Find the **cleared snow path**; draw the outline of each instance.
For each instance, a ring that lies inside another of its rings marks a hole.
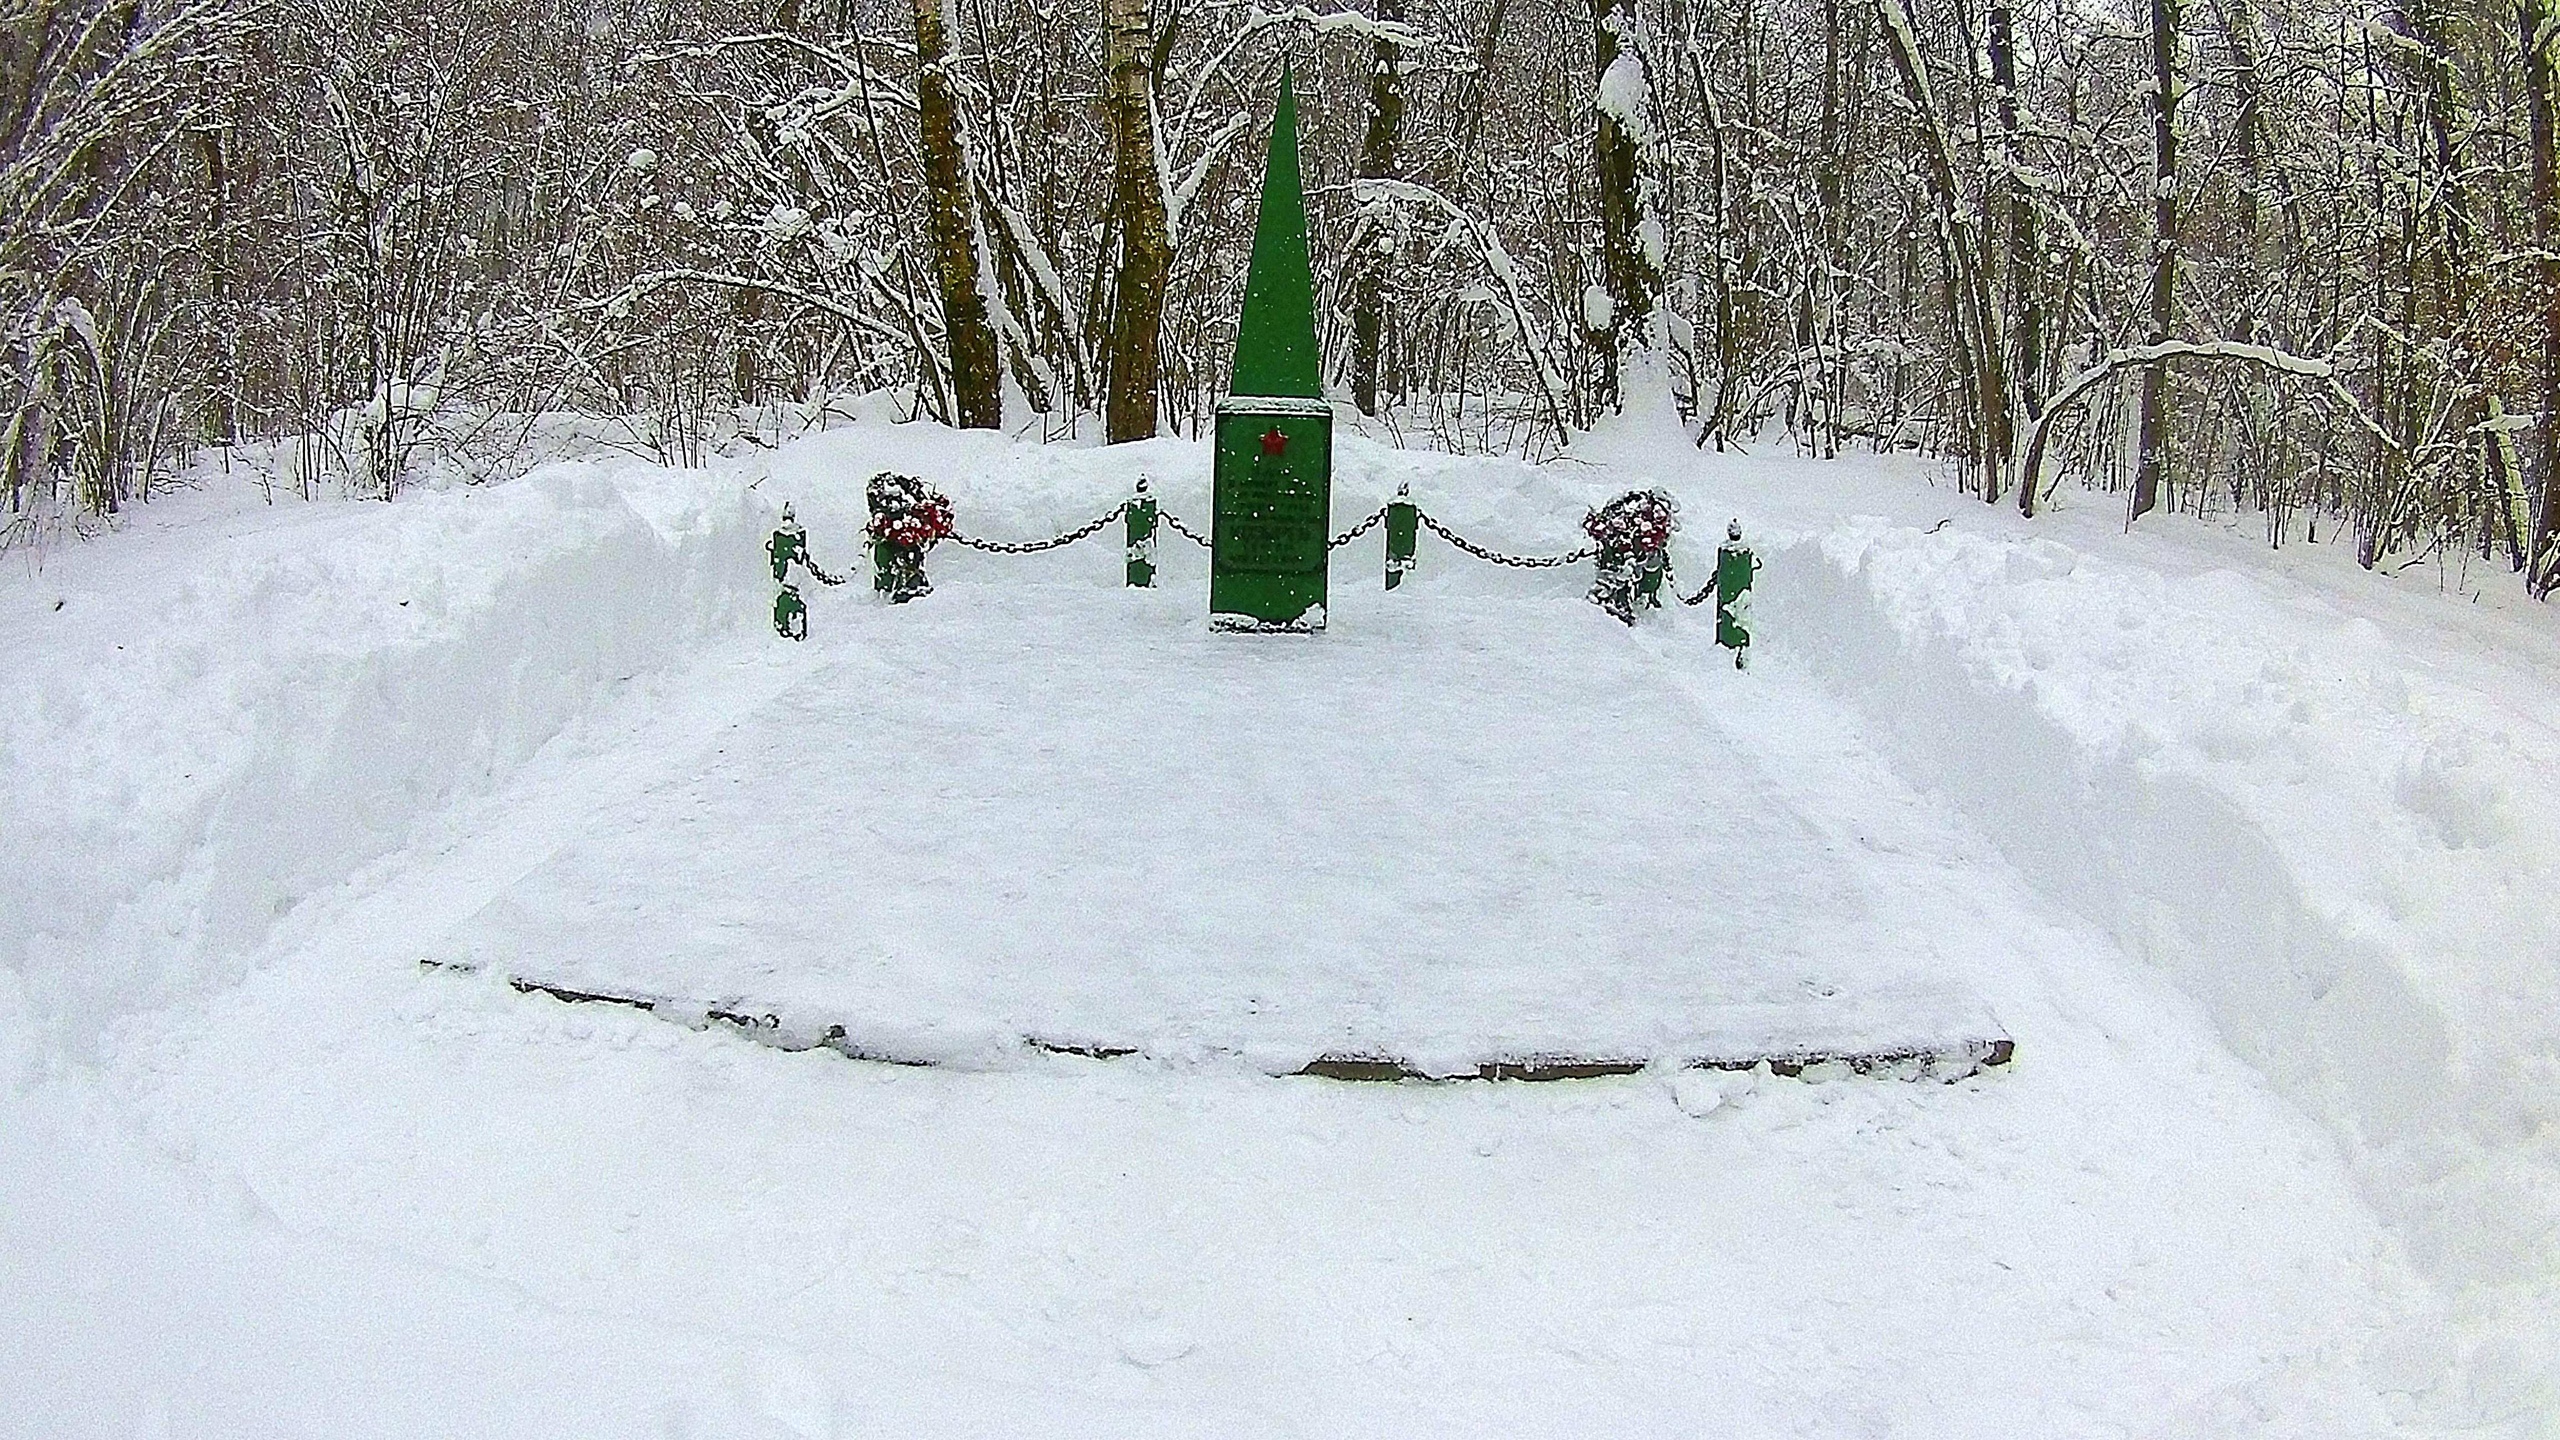
[[[1208,633],[1190,587],[1153,594],[1009,583],[965,587],[918,604],[833,606],[793,685],[629,803],[598,808],[580,838],[425,955],[584,992],[665,997],[772,1018],[799,1044],[835,1029],[860,1053],[983,1065],[1015,1051],[1023,1039],[1177,1060],[1231,1055],[1279,1074],[1331,1055],[1388,1058],[1436,1075],[1540,1058],[1740,1062],[1768,1056],[1933,1054],[1966,1068],[2001,1032],[1950,972],[1944,953],[1979,942],[1889,891],[1799,815],[1729,711],[1748,683],[1726,671],[1691,694],[1618,626],[1578,599],[1557,596],[1381,597],[1346,582],[1329,636],[1249,637]]]

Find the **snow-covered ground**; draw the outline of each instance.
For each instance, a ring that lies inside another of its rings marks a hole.
[[[936,604],[828,604],[780,694],[762,666],[700,674],[702,693],[742,685],[710,749],[633,745],[664,768],[625,802],[596,804],[539,869],[401,927],[409,953],[589,993],[662,997],[774,1021],[777,1039],[976,1067],[1003,1063],[1025,1040],[1291,1073],[1324,1056],[1375,1056],[1440,1076],[1553,1056],[1743,1064],[1759,1056],[1961,1054],[2001,1034],[1946,956],[1978,942],[1925,885],[1891,888],[1798,810],[1798,795],[1764,770],[1751,677],[1666,663],[1556,577],[1527,594],[1384,595],[1374,574],[1334,598],[1342,641],[1242,640],[1203,627],[1196,552],[1154,593],[1111,588],[1118,547],[1098,544],[1042,581],[956,564]]]
[[[1910,464],[1700,456],[1622,439],[1542,469],[1344,444],[1337,519],[1357,518],[1398,484],[1463,533],[1521,550],[1568,549],[1586,503],[1651,480],[1684,497],[1691,578],[1728,513],[1764,545],[1760,649],[1737,676],[1696,611],[1623,630],[1580,602],[1574,573],[1492,570],[1425,538],[1420,575],[1382,596],[1374,533],[1337,557],[1332,630],[1319,638],[1209,635],[1202,558],[1168,534],[1162,590],[1125,592],[1110,539],[1031,558],[937,551],[935,596],[884,608],[855,586],[813,593],[810,643],[774,640],[758,543],[785,498],[842,566],[871,469],[905,467],[945,484],[973,532],[1028,539],[1108,508],[1143,467],[1177,514],[1206,515],[1206,449],[1170,441],[1103,452],[865,423],[693,473],[583,461],[492,489],[267,510],[214,491],[0,576],[0,744],[0,1431],[33,1435],[1330,1433],[2279,1435],[2560,1434],[2560,645],[2548,612],[2174,518],[2129,535],[2093,500],[2030,524],[1955,496]],[[1675,1072],[1553,1084],[1362,1085],[1261,1073],[1311,1043],[1463,1060],[1491,1048],[1690,1049],[1720,1023],[1831,1024],[1846,1004],[1868,1028],[1986,1014],[2018,1042],[2015,1063],[1953,1083]],[[962,1064],[880,1066],[509,988],[500,973],[697,999],[759,999]],[[1104,1062],[1007,1045],[1033,1033],[1151,1052]]]

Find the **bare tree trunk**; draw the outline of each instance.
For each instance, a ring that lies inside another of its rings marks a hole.
[[[2515,533],[2519,507],[2513,502],[2522,478],[2512,470],[2513,446],[2495,424],[2505,413],[2504,397],[2497,392],[2495,374],[2469,340],[2479,332],[2478,297],[2480,286],[2469,238],[2475,230],[2468,163],[2458,137],[2474,132],[2477,123],[2462,92],[2446,28],[2436,19],[2433,6],[2411,2],[2405,12],[2423,53],[2429,131],[2441,180],[2435,189],[2444,329],[2459,340],[2457,368],[2465,427],[2479,437],[2480,485],[2469,493],[2477,497],[2484,556],[2499,528],[2506,529],[2508,550],[2521,561],[2524,540]]]
[[[1703,366],[1696,378],[1700,445],[1711,442],[1719,452],[1725,448],[1734,423],[1739,347],[1730,260],[1733,249],[1729,228],[1729,147],[1721,102],[1708,76],[1701,44],[1693,32],[1683,45],[1708,143],[1705,166],[1707,237],[1701,264],[1708,282],[1716,370],[1714,399],[1706,398]]]
[[[765,295],[760,288],[741,286],[734,291],[733,302],[736,323],[734,328],[731,387],[733,401],[740,406],[752,406],[759,398],[760,378],[757,360],[757,332],[763,316]]]
[[[1472,161],[1477,147],[1499,50],[1499,41],[1507,15],[1509,0],[1492,0],[1483,39],[1476,52],[1473,72],[1465,80],[1462,92],[1464,97],[1457,158],[1461,171]]]
[[[1902,0],[1875,0],[1904,93],[1924,130],[1926,171],[1933,195],[1939,243],[1947,280],[1950,340],[1957,357],[1961,393],[1972,409],[1982,469],[1983,499],[1997,501],[2014,460],[2015,432],[1998,307],[1988,275],[1990,252],[1971,207],[1959,185],[1953,141],[1936,106],[1926,64]]]
[[[918,61],[917,100],[936,277],[944,311],[955,411],[951,421],[962,428],[998,428],[1002,412],[997,340],[980,285],[980,265],[968,161],[961,132],[944,0],[914,0]]]
[[[2006,211],[2008,312],[2015,329],[2015,359],[2010,371],[2026,422],[2031,425],[2041,411],[2038,388],[2043,362],[2042,314],[2037,283],[2035,211],[2022,171],[2013,17],[2009,0],[1992,0],[1987,15],[1988,56],[2000,135],[2003,193]],[[2033,496],[2022,491],[2019,502],[2026,513],[2033,514]]]
[[[1146,0],[1104,0],[1108,100],[1114,133],[1113,215],[1120,242],[1107,364],[1106,437],[1112,443],[1153,438],[1158,433],[1163,295],[1171,258],[1165,195],[1153,123],[1153,76]]]
[[[1608,303],[1607,325],[1596,328],[1602,366],[1597,399],[1605,408],[1623,408],[1625,375],[1630,360],[1653,349],[1658,306],[1662,297],[1666,233],[1659,210],[1658,119],[1637,0],[1593,0],[1597,89],[1595,145],[1602,238],[1601,267]]]
[[[1349,262],[1355,267],[1352,300],[1352,383],[1354,400],[1363,414],[1376,415],[1384,322],[1384,295],[1388,253],[1386,236],[1368,223],[1355,228],[1356,245]],[[1398,141],[1404,110],[1399,48],[1382,38],[1373,43],[1368,119],[1358,170],[1361,179],[1389,179],[1395,176]],[[1376,0],[1376,18],[1383,22],[1401,22],[1404,0]]]
[[[227,446],[237,439],[237,320],[231,282],[232,258],[231,188],[226,131],[218,126],[208,126],[196,132],[205,168],[209,201],[204,257],[209,305],[216,331],[213,348],[214,370],[209,418],[214,440]]]
[[[1825,429],[1822,458],[1836,458],[1851,367],[1838,351],[1849,318],[1839,278],[1851,270],[1844,249],[1847,214],[1848,180],[1842,148],[1846,14],[1842,0],[1824,0],[1824,55],[1820,87],[1819,150],[1815,173],[1820,238],[1818,254],[1825,270],[1824,287],[1836,358],[1825,387]]]
[[[2257,274],[2263,267],[2262,198],[2266,147],[2263,86],[2258,55],[2257,15],[2251,0],[2222,0],[2221,23],[2229,50],[2235,109],[2235,137],[2241,174],[2236,187],[2236,209],[2245,247],[2244,262],[2247,273]],[[2232,323],[2234,338],[2247,342],[2255,339],[2255,312],[2260,299],[2252,296],[2252,303],[2241,310]]]
[[[2177,56],[2179,18],[2176,0],[2150,0],[2150,44],[2154,82],[2148,100],[2154,119],[2153,170],[2153,236],[2148,341],[2155,345],[2168,341],[2174,321],[2174,289],[2178,240],[2176,120],[2178,73]],[[2138,454],[2131,513],[2136,517],[2154,509],[2168,471],[2169,410],[2165,367],[2145,367],[2140,395]]]
[[[2560,7],[2551,0],[2516,0],[2516,18],[2529,109],[2533,156],[2531,190],[2532,228],[2536,243],[2542,347],[2540,424],[2535,451],[2541,499],[2536,514],[2527,581],[2531,594],[2544,599],[2560,586],[2560,174],[2555,171],[2555,106],[2560,106]]]
[[[2235,183],[2235,207],[2241,247],[2239,274],[2253,279],[2268,272],[2266,209],[2263,196],[2267,181],[2267,135],[2265,86],[2262,76],[2260,22],[2254,0],[2217,0],[2219,20],[2227,49],[2234,107],[2234,137],[2240,173]],[[2281,441],[2280,424],[2269,388],[2255,385],[2245,394],[2245,444],[2255,447]],[[2245,290],[2230,324],[2231,338],[2249,344],[2260,340],[2260,315],[2271,308],[2273,297],[2266,287]],[[2235,506],[2245,484],[2254,483],[2262,510],[2265,506],[2272,466],[2261,465],[2254,476],[2244,471],[2233,476]]]

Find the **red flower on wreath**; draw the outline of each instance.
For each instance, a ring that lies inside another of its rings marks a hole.
[[[1584,530],[1604,553],[1650,555],[1664,551],[1677,527],[1676,504],[1667,493],[1657,489],[1627,492],[1585,516]]]

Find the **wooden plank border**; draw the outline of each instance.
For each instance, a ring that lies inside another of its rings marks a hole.
[[[1354,1083],[1554,1082],[1622,1077],[1652,1070],[1709,1069],[1739,1073],[1766,1067],[1772,1074],[1792,1078],[1829,1068],[1857,1076],[1952,1081],[2011,1064],[2015,1055],[2015,1042],[2004,1033],[1953,1040],[1942,1045],[1904,1046],[1874,1050],[1774,1049],[1766,1053],[1690,1055],[1673,1059],[1538,1053],[1493,1058],[1456,1071],[1426,1069],[1390,1053],[1328,1052],[1285,1074]],[[853,1060],[911,1068],[946,1068],[943,1061],[882,1051],[853,1041],[841,1024],[831,1024],[813,1039],[785,1027],[778,1015],[730,1003],[697,1004],[676,999],[586,990],[510,975],[504,981],[519,994],[540,994],[565,1004],[604,1004],[634,1009],[698,1029],[715,1024],[763,1045],[794,1052],[825,1048]],[[1101,1061],[1151,1058],[1139,1047],[1025,1035],[1018,1042],[1031,1052]],[[474,974],[475,966],[428,959],[418,962],[422,971]]]

